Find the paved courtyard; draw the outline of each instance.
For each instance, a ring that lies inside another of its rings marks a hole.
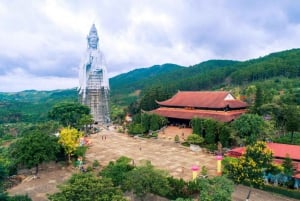
[[[191,167],[197,164],[200,168],[205,165],[207,167],[209,175],[216,175],[216,157],[200,151],[198,152],[191,151],[188,147],[184,147],[174,142],[173,137],[171,140],[135,138],[124,134],[104,130],[99,134],[91,135],[92,145],[86,154],[86,158],[90,163],[97,159],[101,165],[107,165],[110,161],[118,159],[121,156],[125,156],[133,159],[135,164],[139,165],[139,163],[146,160],[151,161],[151,164],[160,169],[167,170],[172,176],[184,178],[186,180],[191,179],[192,177]]]
[[[94,134],[90,137],[92,144],[88,150],[86,155],[86,159],[89,164],[96,160],[98,160],[101,166],[107,165],[110,161],[118,159],[121,156],[126,156],[134,160],[134,164],[138,165],[145,160],[151,161],[151,164],[160,169],[167,170],[172,175],[178,178],[182,178],[188,180],[192,178],[191,167],[193,165],[199,165],[200,169],[204,164],[208,169],[208,175],[216,175],[216,163],[215,156],[201,152],[193,152],[188,148],[175,143],[173,136],[170,137],[167,133],[159,136],[159,139],[145,139],[129,137],[124,134],[118,133],[112,130],[103,130],[98,134]],[[18,185],[9,190],[9,194],[27,194],[31,197],[33,201],[47,201],[47,193],[51,194],[57,191],[56,186],[67,180],[74,172],[78,171],[71,167],[67,168],[64,166],[52,163],[44,167],[39,173],[40,177],[39,179],[27,179]],[[253,190],[249,201],[295,201],[295,200],[282,197],[258,190]],[[249,191],[249,187],[240,186],[236,186],[235,191],[233,194],[233,201],[244,201]],[[172,131],[172,135],[176,132],[182,133],[182,131],[185,131],[185,138],[189,131],[185,130],[179,130],[177,131]]]

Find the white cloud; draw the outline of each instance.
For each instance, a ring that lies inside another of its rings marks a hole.
[[[187,66],[211,59],[228,59],[245,60],[265,55],[277,51],[299,47],[300,39],[300,14],[297,9],[300,3],[290,0],[283,1],[275,0],[262,1],[258,0],[249,1],[233,1],[219,0],[215,1],[183,0],[163,0],[159,1],[147,0],[92,0],[86,1],[76,0],[72,1],[62,0],[43,0],[30,2],[18,0],[11,1],[4,0],[0,2],[0,82],[2,91],[44,88],[66,88],[72,84],[76,87],[77,69],[86,47],[86,37],[92,24],[95,23],[100,37],[100,45],[106,57],[109,75],[113,76],[140,67],[145,67],[168,62]],[[50,84],[30,84],[37,83],[52,83]]]
[[[3,92],[14,92],[21,91],[25,89],[28,90],[32,89],[39,90],[45,90],[64,89],[73,88],[78,86],[78,79],[76,78],[67,78],[50,76],[46,77],[39,77],[32,75],[28,74],[21,68],[16,68],[13,72],[9,73],[10,74],[0,76],[0,91]],[[26,88],[23,87],[26,86]]]

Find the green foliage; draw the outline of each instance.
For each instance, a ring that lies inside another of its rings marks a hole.
[[[87,146],[78,146],[74,152],[74,156],[77,157],[84,157],[86,152],[88,148]]]
[[[113,184],[110,179],[106,178],[101,178],[97,177],[90,173],[83,174],[74,174],[65,184],[58,186],[60,192],[48,196],[49,201],[69,201],[73,200],[80,201],[106,201],[110,200],[119,201],[127,201],[123,196],[122,192],[118,188],[113,186]]]
[[[188,136],[187,141],[189,144],[201,145],[204,141],[203,137],[200,136],[196,134],[192,134]]]
[[[159,106],[156,102],[156,101],[160,101],[168,99],[171,95],[166,88],[162,88],[161,86],[155,86],[157,87],[152,87],[148,89],[146,89],[144,95],[141,100],[140,103],[140,108],[147,111],[150,111],[159,107]]]
[[[254,109],[253,109],[255,113],[260,114],[260,107],[262,106],[263,102],[263,94],[262,87],[259,85],[257,85],[256,88],[256,93],[255,98]]]
[[[206,166],[204,164],[201,169],[201,175],[206,176],[207,176],[208,170]]]
[[[247,144],[251,144],[256,142],[260,135],[263,131],[265,124],[263,118],[259,116],[256,114],[244,114],[241,116],[232,123],[233,127],[236,131],[239,137],[243,138],[247,138],[246,139]]]
[[[197,183],[198,183],[200,189],[200,193],[199,200],[204,201],[231,201],[231,193],[232,195],[234,189],[234,185],[232,181],[223,176],[219,177],[215,177],[211,179],[207,179],[201,178],[197,179]]]
[[[8,201],[32,201],[32,199],[27,195],[13,195],[15,196],[10,196],[8,199]]]
[[[286,122],[286,126],[285,126],[287,131],[290,132],[291,132],[291,142],[293,142],[294,134],[295,131],[299,131],[300,127],[300,123],[299,125],[300,119],[300,108],[298,106],[294,105],[288,105],[284,110]]]
[[[125,114],[125,109],[122,107],[118,105],[111,103],[110,106],[110,117],[112,121],[118,124],[120,124],[124,121],[126,113]],[[134,114],[137,112],[133,113],[132,113],[129,111],[130,114]]]
[[[193,119],[192,117],[191,124],[193,130],[192,132],[199,135],[203,135],[202,132],[203,126],[201,125],[202,121],[201,122],[200,118],[194,117]]]
[[[89,125],[93,124],[94,122],[93,118],[91,114],[83,114],[79,120],[78,123],[78,125],[75,125],[80,128],[83,127],[84,129],[85,134],[87,134],[87,130]]]
[[[156,114],[143,113],[141,116],[140,122],[143,128],[144,133],[145,132],[154,131],[158,130],[167,124],[167,119]]]
[[[232,146],[231,142],[233,137],[232,136],[233,131],[232,130],[230,126],[226,124],[220,123],[218,123],[218,129],[217,127],[219,135],[217,136],[219,136],[219,140],[223,147],[229,147],[231,144]]]
[[[232,132],[229,126],[221,122],[211,119],[206,119],[194,118],[191,120],[191,124],[193,129],[193,133],[200,135],[204,138],[206,144],[214,144],[218,142],[219,141],[221,142],[223,146],[229,146],[231,141],[231,135],[230,133]]]
[[[188,189],[188,183],[183,180],[182,178],[178,179],[173,177],[167,177],[170,189],[166,197],[173,200],[175,199],[177,200],[181,200],[175,198],[181,198],[182,200],[184,199],[188,199],[190,195]]]
[[[36,175],[38,172],[38,165],[44,162],[50,161],[55,159],[56,158],[56,154],[59,150],[59,146],[57,142],[57,138],[55,136],[51,136],[47,134],[45,134],[37,130],[36,130],[31,133],[26,135],[22,138],[17,140],[15,143],[10,146],[10,151],[9,151],[11,158],[14,158],[17,164],[24,165],[28,168],[36,167]]]
[[[293,135],[293,142],[291,143],[292,134],[290,133],[284,134],[286,135],[281,135],[278,137],[274,137],[272,140],[277,143],[290,144],[300,145],[300,134],[299,132],[295,132]]]
[[[128,133],[131,134],[135,135],[137,134],[141,134],[145,132],[144,128],[143,127],[140,123],[131,123],[128,127]]]
[[[292,161],[292,159],[287,155],[284,159],[282,165],[282,166],[284,169],[284,174],[288,176],[289,177],[291,177],[292,176],[294,171],[293,169],[294,169]]]
[[[94,160],[92,164],[93,168],[97,168],[101,165],[100,164],[98,160]]]
[[[137,197],[142,198],[148,193],[152,193],[157,195],[166,196],[169,191],[169,185],[166,172],[165,172],[161,170],[156,170],[152,165],[148,164],[145,164],[147,165],[137,167],[131,171],[130,171],[126,174],[126,178],[123,187],[127,190],[132,190],[133,192]]]
[[[2,179],[6,177],[7,176],[13,175],[17,173],[17,167],[16,160],[13,160],[11,157],[10,151],[9,148],[5,147],[0,147],[0,168],[1,166],[0,174]]]
[[[132,161],[129,158],[122,156],[115,162],[111,162],[105,167],[103,169],[99,174],[103,177],[108,178],[110,178],[115,186],[118,186],[124,183],[126,173],[127,173],[133,169],[133,165],[129,164]]]
[[[283,195],[287,197],[294,198],[298,200],[300,200],[300,192],[296,190],[284,188],[284,187],[277,186],[265,185],[261,187],[262,190],[267,191],[269,192],[278,194]]]
[[[89,107],[86,106],[79,103],[69,102],[66,102],[57,104],[49,111],[48,116],[52,119],[58,121],[64,126],[71,126],[75,127],[79,125],[80,125],[80,120],[86,116],[84,115],[89,115],[90,111]]]
[[[3,192],[0,191],[0,200],[3,201],[32,201],[32,199],[27,195],[19,195],[9,196],[7,193]]]
[[[1,163],[1,160],[0,163],[0,193],[4,190],[3,187],[3,182],[6,178],[8,174],[7,175],[7,170],[4,165],[4,164]]]

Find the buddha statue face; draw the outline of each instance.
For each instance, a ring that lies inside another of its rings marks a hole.
[[[88,38],[88,44],[89,48],[93,49],[97,49],[98,44],[98,40],[99,40],[97,35],[90,35]]]
[[[94,24],[93,25],[90,30],[89,34],[87,38],[88,42],[88,45],[90,49],[97,49],[99,39],[98,36],[96,28]]]

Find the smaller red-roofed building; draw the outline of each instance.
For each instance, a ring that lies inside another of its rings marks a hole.
[[[189,122],[192,118],[196,117],[201,118],[210,118],[222,122],[230,122],[237,118],[246,112],[247,105],[245,102],[235,99],[233,95],[229,92],[225,91],[180,91],[171,98],[167,100],[163,101],[157,101],[160,107],[156,109],[151,111],[151,112],[167,118],[171,122],[177,121],[185,122]]]
[[[299,183],[300,186],[300,146],[298,145],[291,145],[287,144],[275,143],[269,142],[271,143],[267,143],[267,148],[268,148],[272,151],[273,155],[273,162],[278,164],[282,164],[283,161],[287,156],[292,159],[292,162],[294,167],[294,171],[293,178],[296,180],[294,181]],[[238,158],[244,154],[246,150],[246,147],[238,147],[231,150],[226,153],[227,156],[234,157]]]

